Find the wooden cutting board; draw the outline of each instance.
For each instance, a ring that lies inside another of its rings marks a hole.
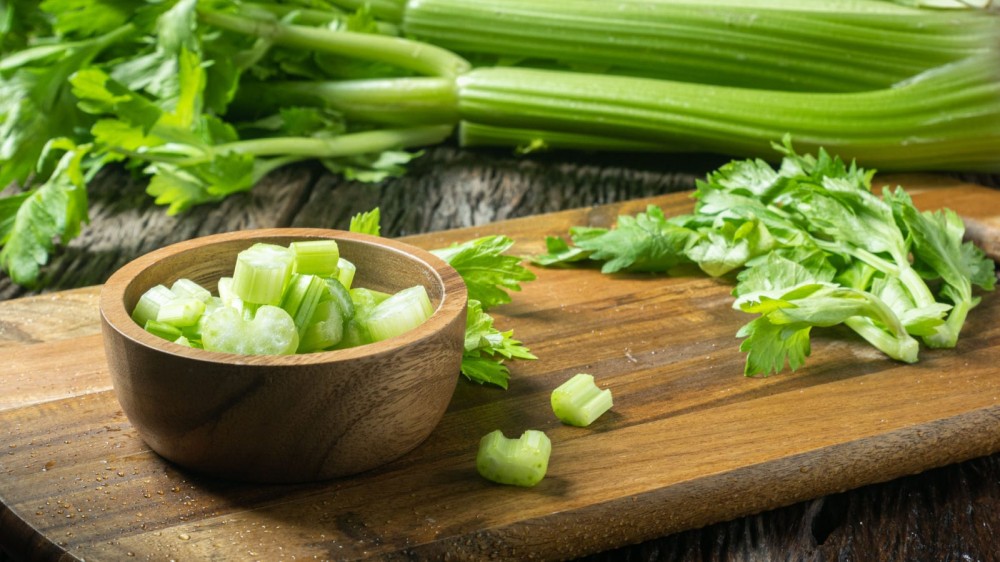
[[[97,286],[0,303],[0,543],[38,556],[117,560],[132,556],[179,560],[218,557],[267,559],[388,557],[433,559],[564,558],[600,551],[996,452],[1000,446],[1000,297],[989,293],[971,315],[957,349],[922,351],[920,363],[905,366],[886,358],[846,330],[815,330],[812,355],[803,369],[766,378],[744,378],[736,331],[750,317],[731,309],[730,284],[702,277],[605,276],[594,270],[535,269],[539,277],[494,314],[501,329],[513,328],[540,360],[513,364],[509,391],[460,382],[445,418],[424,445],[390,465],[356,477],[310,485],[278,486],[249,485],[206,478],[167,463],[145,447],[120,409],[109,381],[99,331]],[[619,213],[634,213],[654,202],[673,215],[692,209],[686,193],[407,238],[415,244],[430,249],[494,232],[514,237],[518,254],[540,253],[545,235],[563,235],[572,225],[610,225]],[[548,476],[532,490],[500,486],[481,480],[473,467],[478,438],[496,428],[513,436],[528,428],[544,430],[554,443]],[[969,233],[995,258],[1000,257],[1000,191],[924,175],[883,177],[884,182],[904,184],[920,208],[952,207],[967,220]],[[614,409],[588,428],[564,427],[552,416],[547,397],[553,388],[577,372],[588,372],[614,393]]]

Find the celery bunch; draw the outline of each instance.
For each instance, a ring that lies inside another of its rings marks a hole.
[[[273,169],[302,160],[317,160],[335,173],[363,181],[377,181],[403,173],[416,148],[443,142],[455,135],[462,146],[505,145],[530,150],[565,147],[605,150],[697,151],[770,158],[769,144],[790,133],[802,150],[826,150],[878,169],[1000,171],[1000,18],[982,9],[940,9],[969,3],[937,0],[932,9],[876,0],[710,0],[624,0],[611,9],[601,0],[421,0],[248,2],[241,0],[49,0],[5,2],[0,15],[0,186],[20,185],[0,201],[0,266],[16,283],[35,284],[50,252],[78,234],[87,220],[87,182],[106,164],[118,162],[149,177],[147,192],[173,214],[247,190]]]

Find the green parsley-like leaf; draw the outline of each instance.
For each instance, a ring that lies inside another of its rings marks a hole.
[[[37,281],[41,266],[47,263],[49,254],[54,250],[54,240],[58,238],[64,243],[79,233],[82,223],[87,221],[87,195],[81,163],[90,149],[89,145],[76,147],[65,141],[56,141],[59,148],[72,147],[63,154],[51,175],[44,184],[28,193],[16,197],[21,200],[12,222],[7,217],[4,228],[3,247],[0,251],[0,265],[11,277],[14,282],[22,285],[33,286]],[[8,214],[13,203],[3,204]]]
[[[526,359],[531,360],[536,358],[521,342],[513,338],[513,330],[502,332],[494,327],[494,319],[483,310],[482,303],[470,298],[467,307],[467,319],[463,358],[461,366],[461,372],[473,382],[494,384],[506,389],[508,386],[509,370],[503,363],[505,359]]]
[[[486,236],[445,248],[430,251],[454,267],[465,281],[470,299],[479,301],[485,310],[512,300],[508,291],[521,291],[521,282],[531,281],[536,278],[535,274],[523,266],[521,258],[503,254],[515,243],[510,238],[500,235]]]
[[[619,217],[615,228],[599,234],[588,230],[585,237],[573,237],[573,243],[578,247],[591,253],[591,259],[604,261],[601,272],[610,273],[621,271],[646,272],[665,272],[678,265],[689,261],[684,251],[695,234],[692,230],[679,226],[668,221],[659,207],[649,206],[645,212],[632,216],[624,215]]]

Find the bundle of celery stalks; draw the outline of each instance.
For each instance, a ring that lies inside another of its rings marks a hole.
[[[333,0],[300,0],[276,3],[229,0],[43,0],[9,0],[0,8],[0,186],[19,185],[0,200],[0,265],[17,283],[33,285],[56,242],[75,238],[87,218],[87,182],[104,166],[114,162],[148,178],[147,191],[172,214],[246,190],[277,166],[310,159],[350,178],[374,182],[402,172],[417,148],[456,139],[461,146],[508,145],[527,151],[548,148],[705,152],[774,159],[771,144],[789,133],[801,152],[826,151],[879,170],[1000,170],[1000,27],[996,14],[971,2],[942,0],[929,7],[878,0],[626,0],[610,4],[602,0]]]

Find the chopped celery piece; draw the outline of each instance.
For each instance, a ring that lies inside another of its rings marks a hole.
[[[147,320],[144,325],[144,329],[148,332],[161,338],[171,341],[175,340],[183,335],[179,328],[165,323],[154,320]]]
[[[277,306],[265,305],[259,308],[252,319],[246,321],[240,312],[228,307],[222,307],[215,311],[207,318],[202,327],[202,342],[205,350],[241,354],[262,354],[281,355],[294,353],[298,346],[298,334],[292,317],[284,310]]]
[[[258,243],[239,253],[233,275],[232,290],[243,302],[261,305],[277,305],[281,303],[286,283],[290,278],[295,258],[294,252],[287,247],[272,244]]]
[[[551,449],[551,442],[544,432],[536,430],[527,430],[517,439],[506,438],[500,430],[495,430],[481,439],[476,460],[477,469],[480,475],[493,482],[526,487],[532,487],[543,479],[547,470]]]
[[[183,335],[174,340],[174,343],[187,347],[194,347],[190,341]]]
[[[421,285],[416,285],[393,294],[375,306],[371,313],[365,318],[364,323],[374,341],[381,341],[404,333],[420,325],[433,314],[433,308],[425,288]]]
[[[164,285],[156,285],[148,290],[141,296],[133,310],[131,317],[138,324],[145,326],[148,321],[152,320],[156,320],[161,306],[166,303],[177,298],[177,295]]]
[[[297,353],[306,353],[330,348],[340,343],[343,337],[346,322],[339,305],[338,301],[332,299],[320,302],[316,307],[313,317],[305,329],[298,346]]]
[[[352,319],[355,314],[355,307],[349,291],[338,279],[326,279],[329,293],[328,297],[337,301],[345,321]]]
[[[338,261],[338,269],[337,278],[344,287],[350,290],[356,273],[356,266],[351,262],[341,257]]]
[[[204,302],[193,297],[178,297],[162,305],[159,310],[156,318],[157,322],[169,324],[179,328],[193,326],[197,324],[204,311],[206,306]]]
[[[335,347],[339,349],[364,345],[375,341],[372,337],[367,327],[366,320],[374,310],[383,294],[365,289],[357,288],[349,291],[350,298],[353,310],[353,315],[345,324],[343,337]]]
[[[338,272],[338,262],[340,258],[339,247],[336,241],[331,239],[313,240],[297,242],[292,242],[289,246],[295,256],[295,265],[294,269],[297,273],[317,275],[323,277],[335,276]]]
[[[391,296],[389,293],[365,288],[354,288],[349,290],[352,301],[354,301],[356,305],[360,302],[366,304],[363,306],[373,306],[379,304]]]
[[[293,319],[296,327],[301,338],[311,320],[322,297],[328,293],[327,283],[321,278],[315,275],[307,274],[295,274],[292,278],[286,291],[281,306]]]
[[[218,282],[218,291],[220,300],[223,305],[242,311],[243,307],[242,299],[234,293],[232,286],[233,282],[232,277],[221,277]]]
[[[562,422],[570,425],[582,427],[588,426],[613,406],[612,395],[609,389],[601,390],[595,385],[593,375],[581,373],[574,376],[555,389],[551,395],[551,405],[554,413]]]
[[[170,290],[179,297],[187,297],[194,298],[201,301],[206,302],[212,297],[211,292],[192,280],[185,278],[180,278],[171,286]]]

